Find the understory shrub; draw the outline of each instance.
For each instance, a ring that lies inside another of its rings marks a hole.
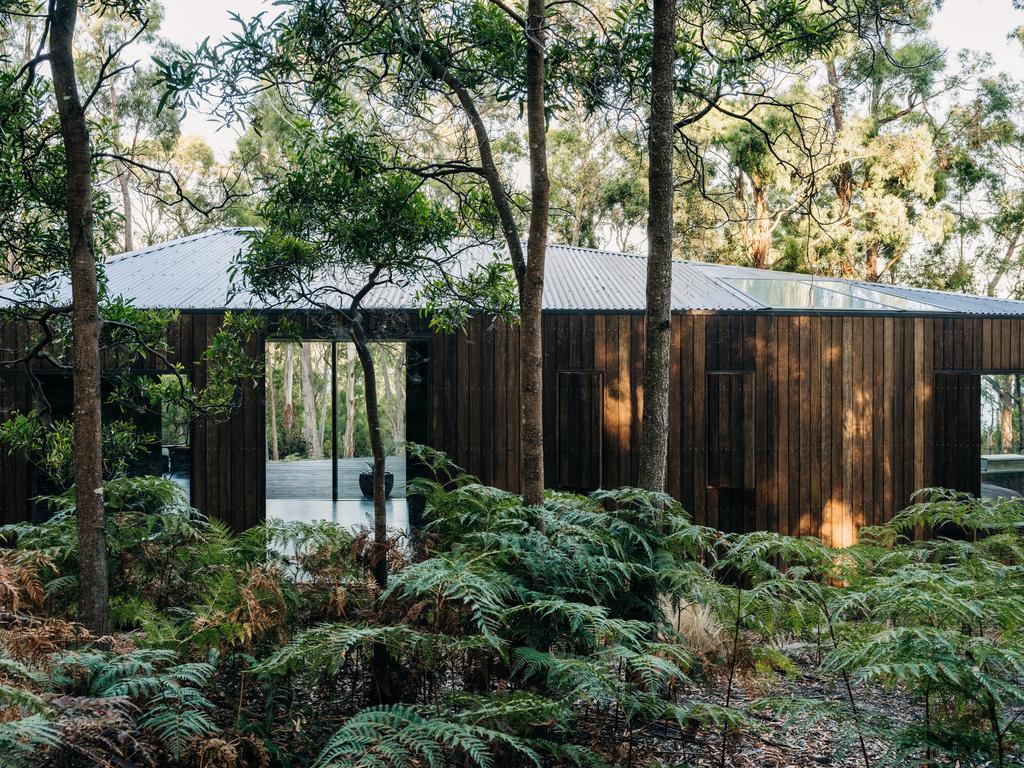
[[[866,765],[1019,765],[1024,757],[1024,546],[1019,505],[930,490],[887,525],[862,531],[859,545],[842,549],[770,533],[726,534],[694,524],[672,498],[628,488],[577,495],[550,492],[543,507],[524,507],[519,496],[481,485],[435,452],[412,448],[432,473],[411,483],[425,502],[426,525],[412,542],[396,531],[386,589],[370,577],[368,534],[327,523],[274,522],[237,535],[190,508],[178,487],[157,478],[117,479],[106,486],[114,637],[91,638],[75,624],[77,555],[72,495],[53,499],[55,517],[40,526],[18,525],[0,530],[8,546],[0,551],[0,763],[15,766],[449,766],[672,765],[671,752],[698,743],[704,764],[731,765],[735,750],[774,721],[801,728],[827,722],[839,733],[839,748]],[[772,693],[779,681],[800,676],[818,680],[814,695]],[[902,704],[885,710],[869,702],[891,696]]]

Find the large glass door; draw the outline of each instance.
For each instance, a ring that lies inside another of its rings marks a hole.
[[[266,430],[268,514],[288,500],[365,501],[366,480],[359,477],[372,469],[372,455],[365,403],[365,380],[352,342],[310,341],[272,341],[266,345]],[[406,354],[403,342],[381,342],[370,345],[376,372],[381,428],[385,446],[391,498],[405,497],[405,474]]]

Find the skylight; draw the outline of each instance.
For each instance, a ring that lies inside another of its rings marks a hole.
[[[790,278],[726,278],[726,282],[732,287],[746,294],[767,307],[781,309],[808,309],[874,311],[938,311],[937,307],[845,281],[827,278],[819,279]]]

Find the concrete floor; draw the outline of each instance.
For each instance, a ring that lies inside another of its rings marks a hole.
[[[371,501],[360,499],[346,499],[335,502],[317,499],[275,499],[267,498],[267,517],[287,521],[312,522],[326,520],[352,528],[368,527],[372,525],[373,505]],[[389,499],[387,505],[388,527],[404,531],[409,531],[408,509],[405,498]]]
[[[363,498],[358,485],[358,474],[367,468],[368,458],[339,459],[339,501],[332,501],[331,460],[307,460],[267,462],[267,489],[266,512],[268,518],[308,522],[327,520],[353,528],[372,526],[373,502]],[[395,482],[391,497],[387,502],[388,527],[409,531],[408,508],[404,497],[406,492],[405,477],[406,462],[404,456],[391,456],[386,461],[387,469],[395,475]],[[189,476],[185,472],[167,476],[182,487],[187,494],[189,490]]]
[[[339,459],[339,501],[331,501],[332,491],[331,460],[268,461],[266,465],[267,479],[267,517],[289,521],[309,522],[327,520],[352,528],[372,526],[373,502],[363,498],[358,482],[359,473],[368,470],[369,457],[347,459]],[[386,459],[386,468],[396,476],[391,496],[387,503],[388,527],[407,531],[409,527],[407,504],[404,498],[406,461],[404,456],[391,456]]]

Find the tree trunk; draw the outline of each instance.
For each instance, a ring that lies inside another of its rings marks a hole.
[[[1000,259],[988,282],[986,293],[989,296],[995,297],[1000,283],[1007,273],[1016,253],[1020,238],[1024,232],[1017,230],[1009,237],[1006,248],[1003,255]]]
[[[354,438],[356,415],[355,411],[356,403],[355,387],[356,373],[355,367],[356,357],[350,350],[346,355],[346,394],[345,398],[346,412],[346,419],[343,437],[343,457],[348,458],[354,457]]]
[[[540,504],[544,500],[541,344],[541,307],[549,209],[550,205],[545,129],[544,96],[543,0],[529,0],[526,24],[527,46],[527,113],[531,182],[531,211],[527,253],[524,257],[512,201],[496,164],[487,127],[469,90],[448,67],[428,49],[410,37],[406,48],[423,62],[433,76],[451,89],[457,98],[473,130],[480,156],[481,171],[494,203],[518,284],[521,323],[520,334],[520,356],[521,486],[525,504]]]
[[[117,161],[119,187],[122,199],[124,222],[124,238],[123,245],[125,252],[134,251],[133,219],[132,204],[128,180],[128,164]],[[118,97],[116,87],[111,86],[111,110],[116,119],[118,111]],[[121,147],[120,134],[120,125],[115,123],[115,144],[120,152]],[[102,40],[97,40],[102,46]]]
[[[665,491],[667,471],[669,398],[669,363],[671,340],[671,304],[674,188],[673,169],[675,0],[654,0],[651,97],[649,140],[648,258],[647,262],[642,424],[638,486],[653,491]]]
[[[522,454],[521,478],[524,503],[528,505],[542,505],[544,500],[544,467],[542,377],[542,301],[550,203],[550,187],[547,165],[545,95],[545,0],[529,0],[526,23],[527,47],[526,56],[527,112],[531,195],[526,271],[520,286],[521,327],[520,334]]]
[[[105,539],[102,466],[98,288],[93,236],[92,186],[90,137],[83,107],[78,93],[73,52],[73,40],[78,8],[74,0],[56,0],[52,8],[49,36],[49,61],[65,152],[67,173],[67,213],[70,241],[70,264],[73,310],[73,359],[75,490],[79,563],[79,622],[95,635],[107,634],[109,626],[109,596]]]
[[[834,182],[840,216],[845,218],[849,212],[852,199],[853,177],[853,170],[851,162],[843,162],[839,166]],[[837,139],[843,128],[844,122],[839,79],[834,60],[829,60],[826,65],[827,76],[832,96],[831,107],[835,132]]]
[[[399,345],[397,353],[393,355],[395,368],[393,377],[390,368],[392,361],[388,359],[381,368],[383,386],[388,405],[386,411],[390,435],[398,455],[404,455],[405,425],[405,388],[403,375],[404,371],[405,355],[404,345]]]
[[[321,399],[318,424],[318,440],[320,447],[324,445],[326,426],[328,420],[327,416],[330,403],[332,381],[331,383],[330,347],[325,347],[323,366],[323,383],[321,389]]]
[[[373,529],[375,550],[373,558],[373,572],[376,583],[383,590],[387,584],[388,571],[386,554],[387,528],[385,493],[385,454],[381,429],[375,366],[364,330],[358,321],[351,325],[351,334],[363,373],[365,407],[373,461],[374,484],[373,505]]]
[[[127,177],[127,168],[123,166],[118,178],[121,193],[124,216],[124,251],[129,252],[134,250],[133,217],[131,197]]]
[[[269,445],[271,460],[278,461],[280,457],[279,450],[277,427],[277,399],[273,376],[273,360],[271,348],[267,350],[267,395],[269,399],[270,411],[270,436]]]
[[[285,347],[283,393],[284,393],[283,425],[286,432],[290,431],[294,425],[294,345],[291,343],[286,343]]]
[[[317,441],[319,433],[315,395],[312,380],[311,343],[303,342],[301,346],[300,359],[300,384],[303,410],[302,427],[303,435],[306,445],[307,454],[310,459],[319,459],[323,458],[322,444]]]
[[[357,321],[350,324],[350,331],[363,373],[365,410],[367,418],[373,461],[373,544],[371,555],[373,578],[381,593],[386,589],[388,577],[386,499],[385,492],[385,455],[380,420],[375,366],[363,325]],[[372,650],[372,664],[374,681],[379,703],[383,704],[395,702],[394,687],[395,677],[386,646],[382,643],[374,643]]]
[[[1013,452],[1014,443],[1013,408],[1013,402],[1010,377],[1006,377],[999,389],[1000,421],[1000,449],[1004,454]]]
[[[869,241],[865,247],[865,280],[872,282],[877,282],[881,274],[881,262],[879,252],[879,244],[874,241]]]
[[[772,225],[771,216],[768,210],[765,191],[760,178],[756,175],[751,175],[752,196],[754,203],[754,225],[752,235],[750,251],[751,266],[760,269],[768,269],[772,240]]]

